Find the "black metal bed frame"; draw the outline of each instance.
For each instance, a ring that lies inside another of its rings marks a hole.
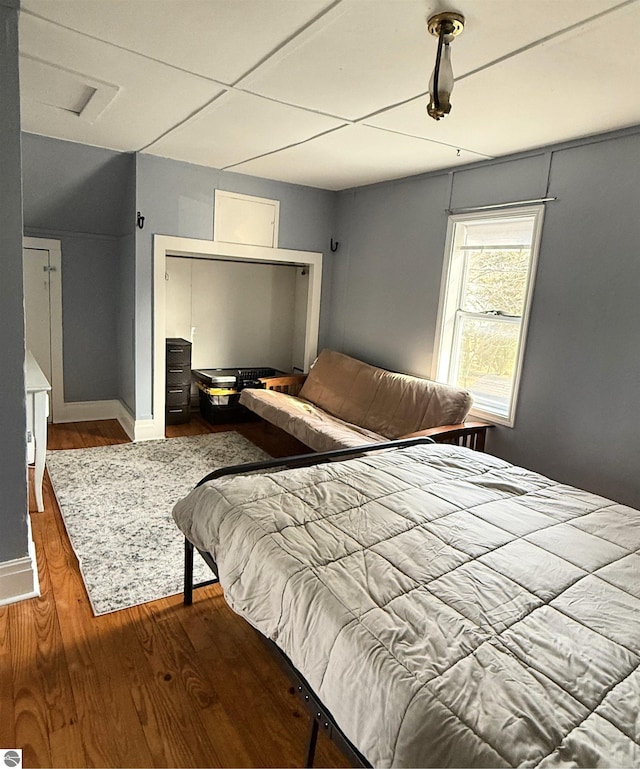
[[[272,641],[256,630],[260,638],[274,655],[280,666],[293,684],[295,690],[311,717],[305,755],[304,767],[313,767],[317,738],[321,730],[336,744],[355,767],[372,767],[368,761],[344,734],[331,714],[307,682],[280,648]],[[419,444],[431,444],[435,441],[429,437],[418,437],[408,439],[371,444],[356,447],[309,454],[304,454],[257,462],[220,468],[209,473],[196,484],[196,488],[211,480],[230,475],[236,475],[284,467],[288,469],[311,466],[377,451],[411,446]],[[209,552],[198,549],[185,536],[184,586],[184,606],[192,605],[194,588],[219,583],[217,564]],[[203,582],[193,583],[194,549],[197,549],[201,556],[216,576]]]

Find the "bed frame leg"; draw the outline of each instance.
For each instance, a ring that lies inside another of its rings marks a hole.
[[[319,727],[318,721],[312,716],[310,720],[310,725],[307,743],[306,753],[304,766],[307,768],[313,767],[313,765],[317,740]]]
[[[184,585],[183,602],[186,607],[192,605],[193,587],[193,574],[194,552],[194,546],[189,540],[185,538],[185,550],[184,573]]]

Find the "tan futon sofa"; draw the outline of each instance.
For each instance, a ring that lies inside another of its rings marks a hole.
[[[263,379],[266,389],[243,389],[239,402],[267,421],[281,428],[315,451],[325,451],[412,436],[417,433],[431,436],[437,441],[458,443],[482,450],[487,425],[475,422],[463,424],[472,404],[471,396],[468,391],[429,380],[384,370],[335,351],[325,349],[320,354],[307,375]]]

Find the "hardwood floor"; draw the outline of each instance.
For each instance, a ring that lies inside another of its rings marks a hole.
[[[228,608],[218,585],[197,590],[192,608],[183,607],[180,595],[94,618],[78,567],[47,475],[44,488],[45,512],[31,514],[42,596],[0,608],[0,748],[22,747],[24,767],[175,767],[302,766],[309,722],[288,681],[255,632]],[[52,425],[49,432],[51,449],[88,447],[129,441],[116,421]],[[300,452],[304,447],[280,432],[264,431],[260,422],[232,426],[276,457]],[[343,755],[321,734],[315,761],[317,766],[348,766]],[[189,425],[168,427],[168,437],[229,429],[211,426],[196,416]]]

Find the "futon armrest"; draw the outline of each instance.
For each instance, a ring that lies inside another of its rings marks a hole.
[[[306,374],[290,375],[285,376],[260,378],[259,381],[264,384],[265,389],[272,390],[294,396],[298,395],[306,379]]]
[[[424,437],[432,437],[435,442],[453,444],[463,446],[480,451],[484,451],[486,434],[487,429],[494,425],[482,422],[466,422],[457,424],[429,428],[401,436],[401,439],[426,436]]]

